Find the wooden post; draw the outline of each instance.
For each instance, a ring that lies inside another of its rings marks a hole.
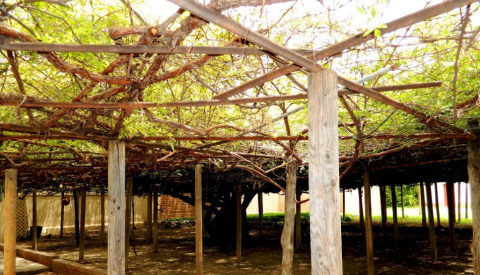
[[[454,182],[446,182],[447,194],[448,211],[449,217],[449,230],[450,246],[452,250],[456,250],[455,229],[455,197]]]
[[[32,242],[32,248],[33,250],[37,250],[37,244],[38,246],[37,237],[37,194],[36,190],[33,190],[32,201],[32,228],[31,232]]]
[[[465,218],[468,219],[468,209],[469,211],[468,206],[469,196],[469,192],[468,188],[469,190],[468,182],[466,182],[465,185]]]
[[[152,193],[149,192],[147,196],[147,224],[146,237],[147,243],[151,243],[152,241]]]
[[[343,274],[342,261],[341,226],[339,206],[339,179],[338,112],[337,76],[335,72],[327,69],[317,73],[310,73],[308,79],[308,123],[309,135],[308,139],[309,153],[309,179],[310,201],[310,228],[312,275],[323,274]]]
[[[458,188],[458,196],[457,194],[458,200],[458,220],[460,223],[461,219],[461,182],[457,182]]]
[[[424,183],[422,181],[420,184],[421,201],[422,219],[422,226],[424,230],[424,234],[426,235],[427,227],[426,216],[425,199]]]
[[[399,232],[397,214],[397,203],[396,190],[395,185],[391,185],[390,187],[391,189],[392,203],[393,223],[393,227],[394,231],[393,234],[396,246],[398,247],[399,245]]]
[[[296,207],[295,213],[296,211],[295,220],[295,247],[296,249],[300,249],[301,247],[301,204],[299,204],[295,203],[295,209]],[[296,189],[296,201],[300,201],[301,199],[301,191],[298,189]]]
[[[4,219],[4,275],[16,275],[16,231],[17,223],[16,219],[17,205],[17,169],[5,169],[5,182]]]
[[[437,226],[440,227],[441,225],[439,204],[438,189],[437,182],[434,183],[435,187],[435,195],[436,205],[437,221]]]
[[[241,190],[241,184],[237,183],[236,188],[236,213],[237,217],[236,222],[236,257],[237,263],[239,266],[241,262],[242,238],[242,211]]]
[[[373,237],[372,219],[371,208],[371,195],[370,178],[369,173],[367,170],[364,174],[364,178],[365,208],[365,225],[366,245],[366,249],[367,271],[367,275],[374,275],[374,260]]]
[[[281,243],[283,251],[282,264],[282,275],[293,275],[293,237],[294,233],[295,217],[295,199],[296,187],[298,163],[296,161],[292,161],[287,164],[287,179],[286,183],[285,206],[285,213],[284,226],[283,231],[281,237]]]
[[[345,190],[342,190],[342,210],[343,218],[341,219],[345,220]]]
[[[103,247],[105,238],[105,189],[102,185],[101,192],[101,203],[100,210],[101,224],[100,235],[102,247]]]
[[[360,226],[362,229],[362,230],[363,235],[365,231],[364,224],[364,214],[362,198],[362,188],[360,187],[358,187],[359,206],[359,212]]]
[[[78,190],[76,189],[74,189],[74,201],[75,219],[75,234],[76,244],[78,248],[80,244],[80,239],[79,212],[79,205]]]
[[[419,184],[418,189],[418,201],[419,211],[419,215],[422,215],[422,211],[421,200],[421,189]]]
[[[432,261],[436,262],[437,260],[436,235],[435,237],[435,224],[433,210],[433,203],[430,180],[427,180],[426,185],[426,191],[428,207],[429,229],[430,242],[431,252]]]
[[[125,275],[125,188],[125,143],[120,141],[109,141],[108,148],[108,190],[109,194],[108,199],[108,213],[109,217],[108,236],[108,275]]]
[[[259,236],[261,240],[263,237],[263,193],[264,192],[260,191],[258,193],[258,202],[259,220]],[[259,188],[260,190],[260,185]]]
[[[61,194],[61,213],[60,230],[60,238],[63,238],[64,230],[64,207],[63,202],[64,196],[64,192],[62,189]]]
[[[381,210],[382,229],[382,232],[383,236],[386,236],[386,224],[387,220],[386,201],[386,187],[384,186],[380,186],[379,190],[380,192]]]
[[[473,260],[473,274],[480,274],[480,173],[479,175],[480,167],[480,143],[478,137],[477,139],[468,141],[467,150],[468,148],[468,164],[467,166],[470,186],[471,196],[472,223],[473,235],[472,242],[470,246]],[[467,126],[477,137],[480,133],[478,119],[472,119],[468,121]]]
[[[127,187],[125,197],[126,197],[125,202],[126,200],[125,211],[125,268],[127,271],[128,267],[129,243],[130,237],[131,217],[132,201],[133,179],[133,178],[129,177],[128,179],[127,177]]]
[[[153,251],[151,252],[155,253],[158,253],[158,192],[155,190],[153,194]]]
[[[80,237],[79,258],[79,262],[83,262],[84,260],[85,240],[85,233],[86,213],[86,189],[84,185],[81,190],[81,202],[80,204],[81,208],[80,215]]]
[[[402,219],[406,218],[405,217],[404,208],[404,192],[403,183],[400,187],[402,188],[400,188],[401,192],[401,201],[402,215]]]
[[[200,163],[195,166],[195,228],[196,250],[196,275],[200,275],[203,274],[203,250],[202,219],[203,219],[202,212],[202,171],[202,167]]]

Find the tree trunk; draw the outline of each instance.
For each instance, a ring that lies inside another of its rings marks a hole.
[[[282,265],[282,275],[293,275],[293,237],[295,221],[295,209],[296,177],[298,166],[298,164],[295,160],[287,164],[287,178],[285,200],[285,213],[284,226],[283,231],[281,237],[281,245],[283,250]]]

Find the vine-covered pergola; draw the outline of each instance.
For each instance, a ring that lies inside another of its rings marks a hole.
[[[125,193],[153,196],[156,203],[158,194],[170,194],[196,206],[197,274],[202,274],[202,207],[206,210],[205,221],[208,233],[237,243],[237,257],[240,262],[242,237],[248,234],[248,228],[241,227],[246,208],[256,195],[261,199],[262,192],[281,192],[286,194],[285,226],[282,238],[284,274],[291,274],[295,207],[305,202],[300,200],[301,192],[310,193],[312,274],[342,274],[339,190],[364,188],[368,273],[373,275],[373,251],[370,197],[370,186],[426,183],[467,181],[471,182],[474,237],[472,247],[474,270],[480,272],[478,252],[478,161],[477,83],[473,80],[478,68],[473,63],[466,72],[459,69],[477,58],[476,37],[480,29],[470,26],[478,7],[474,0],[447,0],[333,43],[340,35],[340,27],[331,26],[329,35],[319,34],[313,42],[300,50],[285,46],[290,38],[299,39],[301,31],[288,38],[274,38],[277,24],[264,28],[251,19],[242,24],[227,14],[240,6],[240,12],[258,12],[280,3],[294,4],[283,15],[289,14],[298,1],[276,0],[211,1],[206,5],[190,0],[168,0],[181,8],[161,24],[149,25],[128,1],[124,1],[127,18],[112,20],[105,35],[95,33],[103,43],[81,43],[86,35],[57,14],[70,7],[68,1],[26,1],[1,5],[0,49],[6,62],[2,68],[3,82],[0,94],[0,149],[0,166],[5,176],[5,274],[15,274],[15,234],[10,230],[15,222],[14,203],[18,193],[60,193],[82,191],[83,207],[86,192],[108,193],[109,274],[125,274],[126,223],[130,224]],[[46,28],[38,18],[39,14],[56,18],[70,43],[41,42],[37,31]],[[452,42],[456,53],[452,73],[441,74],[437,58],[447,54],[434,45],[432,51],[424,45]],[[454,34],[442,37],[436,26],[447,27],[448,20],[456,22]],[[436,260],[433,215],[429,215],[432,246],[432,260]],[[412,78],[416,67],[425,68],[426,64],[436,68]],[[422,38],[418,44],[405,42],[415,34]],[[17,15],[29,14],[36,23],[26,22]],[[411,60],[397,53],[403,50],[411,52]],[[435,37],[416,33],[429,28]],[[433,212],[431,194],[427,194],[429,210]],[[80,244],[83,258],[84,224]],[[316,40],[330,40],[318,48]],[[329,14],[335,11],[321,1]],[[454,78],[450,84],[445,83],[443,78]],[[468,53],[466,47],[474,48],[475,53]]]

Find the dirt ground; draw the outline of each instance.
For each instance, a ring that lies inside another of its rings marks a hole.
[[[391,234],[383,237],[381,233],[381,227],[374,227],[375,274],[463,274],[469,263],[468,248],[472,234],[471,229],[457,229],[457,249],[453,251],[449,248],[448,237],[448,229],[437,229],[438,262],[434,263],[430,259],[430,251],[428,237],[423,235],[424,230],[420,227],[400,227],[400,245],[396,248]],[[244,245],[242,253],[242,262],[239,267],[236,263],[235,249],[227,245],[215,244],[206,234],[204,240],[204,274],[240,274],[244,275],[263,274],[280,274],[281,267],[282,251],[280,244],[281,224],[272,224],[265,228],[263,240],[259,240],[258,231],[254,228],[251,233],[252,241]],[[195,257],[194,226],[170,229],[160,228],[159,233],[159,253],[151,253],[151,245],[147,245],[143,236],[145,231],[135,230],[135,241],[130,243],[128,274],[195,274]],[[344,274],[366,274],[365,251],[365,239],[357,225],[346,224],[342,225],[343,258]],[[74,261],[78,259],[78,250],[75,245],[74,235],[70,234],[61,240],[57,237],[39,239],[39,250],[56,254],[65,259]],[[86,246],[85,257],[89,264],[106,269],[107,261],[107,252],[106,245],[102,245],[98,234],[90,232],[86,239]],[[309,274],[311,269],[310,260],[308,232],[308,224],[302,225],[303,245],[299,251],[295,251],[294,262],[294,274]],[[29,245],[28,241],[20,244]]]

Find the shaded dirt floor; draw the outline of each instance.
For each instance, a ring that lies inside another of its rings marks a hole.
[[[472,235],[471,229],[456,229],[457,249],[451,250],[448,241],[448,229],[437,228],[438,262],[434,263],[430,259],[430,252],[428,236],[424,236],[423,228],[413,226],[400,228],[400,245],[396,247],[389,228],[387,235],[383,237],[381,227],[374,226],[375,274],[463,274],[469,263],[468,248]],[[240,265],[236,265],[235,249],[228,245],[214,243],[208,236],[204,236],[204,274],[242,274],[246,275],[261,274],[280,274],[282,254],[280,239],[282,228],[282,223],[274,223],[265,227],[263,239],[259,241],[259,232],[254,228],[251,233],[252,241],[245,244],[242,253],[243,257]],[[195,274],[195,256],[194,227],[166,228],[159,229],[159,253],[151,253],[151,245],[146,244],[144,236],[144,230],[135,230],[135,242],[130,242],[128,274]],[[366,274],[365,253],[365,240],[358,225],[348,224],[343,224],[342,228],[343,256],[344,274]],[[68,234],[62,240],[54,236],[50,238],[42,237],[39,241],[39,250],[56,254],[62,258],[73,261],[78,260],[78,252],[73,234]],[[105,269],[107,265],[107,250],[96,232],[90,232],[86,238],[86,249],[85,256],[87,263]],[[308,232],[308,224],[302,225],[303,243],[302,248],[294,253],[294,274],[310,274],[310,260]],[[23,242],[24,246],[29,242]]]

